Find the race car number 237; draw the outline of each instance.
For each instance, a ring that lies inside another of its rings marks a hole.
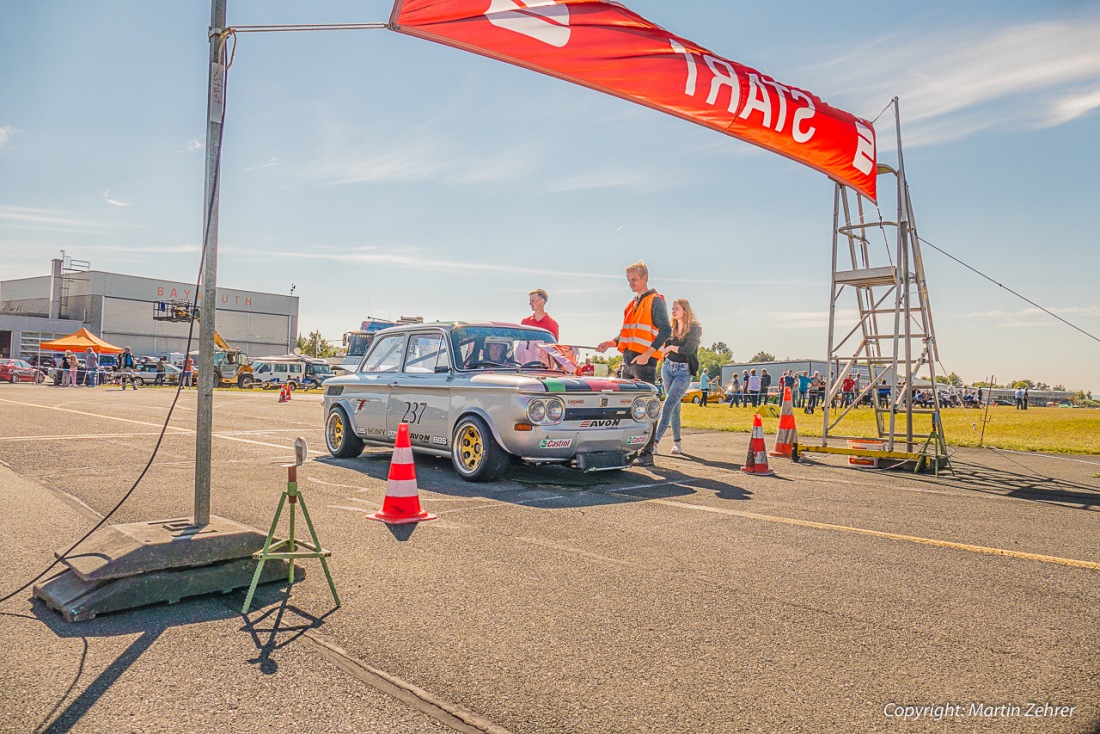
[[[405,401],[406,409],[401,421],[410,424],[417,424],[423,416],[426,406],[426,402],[411,402]]]

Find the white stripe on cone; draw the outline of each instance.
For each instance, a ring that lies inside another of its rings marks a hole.
[[[418,487],[415,479],[409,479],[407,480],[388,480],[387,485],[386,496],[391,497],[418,497]]]

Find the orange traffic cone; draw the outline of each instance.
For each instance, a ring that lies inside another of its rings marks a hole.
[[[413,523],[437,519],[437,515],[430,514],[420,508],[408,423],[400,423],[398,429],[387,484],[387,488],[382,509],[366,518],[393,525]]]
[[[289,401],[291,400],[293,391],[293,384],[287,381],[286,386],[286,400]]]
[[[284,383],[280,388],[278,403],[283,403],[288,401],[287,390],[288,385]]]
[[[792,458],[792,446],[798,443],[798,439],[790,388],[785,386],[780,418],[773,451],[769,452],[769,456]]]
[[[755,414],[753,427],[746,461],[740,471],[753,475],[770,476],[776,473],[768,468],[767,458],[767,452],[763,434],[762,421],[759,414]]]

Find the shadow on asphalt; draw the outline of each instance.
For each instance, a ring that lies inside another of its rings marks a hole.
[[[947,480],[951,485],[974,491],[1061,506],[1073,509],[1091,510],[1100,507],[1100,486],[1092,486],[1072,481],[1045,476],[1035,473],[1024,473],[992,468],[978,463],[957,461],[953,460],[954,476],[947,474]]]
[[[174,604],[160,603],[134,609],[110,613],[84,622],[69,623],[39,599],[32,600],[31,613],[60,639],[81,639],[83,647],[76,671],[54,706],[31,731],[43,734],[60,734],[71,731],[81,719],[169,628],[237,618],[244,618],[243,630],[251,634],[260,654],[246,662],[259,664],[260,670],[266,674],[275,673],[279,667],[271,655],[309,630],[318,628],[333,610],[320,617],[314,617],[290,605],[285,582],[273,582],[258,586],[253,602],[255,608],[279,603],[279,608],[266,611],[254,621],[239,613],[246,593],[244,588],[228,594],[211,594],[193,597]],[[72,693],[81,686],[90,639],[134,635],[139,635],[116,659],[92,680],[86,683],[78,696],[65,705]],[[288,610],[309,623],[289,625],[282,621]],[[273,614],[276,620],[268,630],[257,627]],[[291,638],[280,642],[278,636],[290,632]],[[260,636],[269,633],[266,643]],[[299,577],[306,575],[299,568]]]
[[[693,494],[700,480],[679,472],[662,473],[662,467],[649,468],[659,475],[658,479],[630,470],[585,473],[557,465],[530,466],[526,465],[511,465],[499,481],[491,483],[476,483],[463,481],[454,471],[448,458],[416,455],[417,485],[423,490],[454,497],[485,498],[543,509],[558,509],[617,504],[655,498],[681,497]],[[387,480],[391,451],[369,452],[355,459],[316,458],[316,462],[347,469],[383,482]],[[626,488],[634,489],[647,481],[656,485],[642,494],[620,491]]]
[[[272,654],[291,644],[308,631],[318,629],[324,624],[324,619],[336,611],[335,607],[319,617],[312,615],[289,603],[290,599],[284,591],[278,607],[268,609],[254,619],[245,616],[245,623],[242,629],[250,634],[258,652],[256,657],[248,660],[248,664],[256,664],[262,674],[271,675],[278,672],[278,664]],[[294,615],[295,619],[288,619],[288,613]],[[262,638],[266,633],[266,640]]]

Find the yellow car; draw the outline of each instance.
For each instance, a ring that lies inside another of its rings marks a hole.
[[[700,389],[700,382],[695,381],[690,383],[681,400],[682,403],[688,403],[701,404],[702,392]],[[708,394],[708,404],[720,402],[724,397],[724,391],[712,382],[711,388]]]

